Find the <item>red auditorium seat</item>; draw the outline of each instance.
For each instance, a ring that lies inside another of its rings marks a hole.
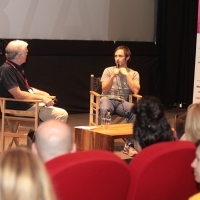
[[[130,173],[127,164],[117,156],[111,152],[105,151],[86,151],[84,152],[80,152],[69,154],[64,155],[51,160],[46,163],[45,164],[48,171],[52,180],[55,190],[59,200],[68,200],[66,199],[77,200],[83,199],[92,200],[125,200],[127,196],[128,190],[130,183]]]
[[[165,142],[152,145],[148,147],[143,150],[130,162],[129,167],[131,174],[131,182],[127,199],[130,200],[185,200],[193,194],[197,193],[196,184],[194,180],[193,171],[190,165],[193,160],[195,156],[195,146],[193,143],[184,141],[177,141],[173,142]]]

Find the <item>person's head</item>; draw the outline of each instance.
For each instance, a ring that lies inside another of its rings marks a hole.
[[[63,122],[58,120],[48,120],[39,125],[36,131],[35,136],[35,143],[32,144],[32,151],[40,156],[43,161],[46,162],[54,158],[62,155],[68,153],[72,153],[76,151],[76,147],[74,143],[73,142],[73,135],[70,126]]]
[[[20,65],[26,62],[27,55],[28,53],[28,48],[27,50],[28,43],[24,41],[20,40],[14,40],[10,42],[9,42],[7,46],[6,47],[5,52],[6,50],[6,57],[7,59],[12,61],[19,65]]]
[[[45,168],[41,160],[28,149],[23,147],[17,147],[19,148],[12,149],[3,153],[0,157],[0,199],[5,200],[25,200],[23,199],[32,200],[52,200],[56,199],[52,185]]]
[[[161,103],[156,97],[150,96],[143,96],[133,107],[133,112],[135,116],[133,131],[134,147],[139,151],[144,148],[152,144],[164,141],[169,141],[173,140],[173,136],[172,131],[170,125],[164,115],[164,109]]]
[[[196,150],[196,154],[195,158],[191,164],[191,166],[194,170],[195,181],[198,183],[200,183],[200,141],[199,139],[196,143],[196,148],[197,146]]]
[[[187,140],[195,142],[200,139],[200,108],[200,103],[196,103],[192,104],[188,107],[186,120],[185,127],[185,135],[187,139]]]
[[[119,46],[115,49],[114,53],[114,57],[116,65],[117,64],[119,64],[119,66],[126,67],[127,67],[127,62],[130,61],[131,53],[130,49],[126,46]]]
[[[177,116],[175,120],[175,124],[174,129],[175,127],[176,134],[179,140],[181,138],[185,131],[185,125],[187,112],[182,112],[184,113],[179,113]]]

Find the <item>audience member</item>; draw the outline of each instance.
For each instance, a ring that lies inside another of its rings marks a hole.
[[[67,124],[60,121],[54,120],[48,120],[39,125],[36,131],[35,136],[35,143],[32,144],[32,151],[40,156],[44,163],[54,158],[62,155],[68,153],[72,153],[76,151],[76,146],[73,142],[73,137],[71,129]]]
[[[196,182],[197,182],[199,188],[200,184],[200,141],[199,139],[196,143],[197,148],[196,150],[196,154],[195,158],[191,164],[192,169],[193,167],[194,173],[194,177]],[[200,193],[198,193],[189,198],[189,200],[199,200],[200,198]]]
[[[43,122],[49,119],[53,119],[60,120],[65,122],[67,121],[68,113],[63,109],[53,106],[54,102],[48,93],[29,86],[28,81],[25,75],[22,64],[26,62],[26,60],[28,53],[28,48],[27,50],[28,43],[24,41],[20,40],[14,40],[9,42],[5,50],[7,59],[4,64],[0,68],[0,96],[2,97],[22,99],[36,100],[40,100],[44,103],[40,103],[39,117]],[[22,102],[17,102],[9,101],[6,106],[8,108],[26,110],[34,110],[36,106],[32,103]]]
[[[150,96],[144,96],[134,105],[133,110],[133,114],[135,115],[135,119],[133,129],[133,133],[134,147],[137,151],[141,151],[144,148],[155,143],[166,141],[172,141],[173,139],[173,134],[170,125],[165,117],[164,113],[164,109],[161,103],[156,97]]]
[[[178,140],[181,138],[185,131],[185,124],[186,120],[187,112],[181,112],[183,113],[179,113],[176,117],[174,127],[174,131],[175,135]]]
[[[131,53],[129,48],[125,46],[119,46],[115,49],[114,53],[114,57],[116,65],[117,66],[112,66],[105,69],[103,73],[101,78],[102,86],[102,96],[100,100],[100,104],[99,121],[100,123],[101,118],[105,116],[109,111],[111,115],[116,114],[120,116],[127,118],[127,122],[132,122],[133,120],[132,108],[133,104],[127,101],[129,95],[131,91],[136,94],[138,93],[140,89],[139,76],[138,72],[131,69],[127,66],[130,59]]]
[[[200,107],[200,103],[196,103],[192,104],[188,107],[187,112],[185,127],[185,132],[180,139],[181,140],[196,142],[200,139]]]
[[[19,147],[5,152],[0,156],[0,199],[3,200],[54,200],[56,199],[53,188],[44,166],[40,159],[29,150],[23,147]]]

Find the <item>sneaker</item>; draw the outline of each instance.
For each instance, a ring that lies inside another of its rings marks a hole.
[[[122,151],[123,153],[129,155],[131,157],[132,157],[138,154],[138,152],[132,147],[125,144],[124,149]]]

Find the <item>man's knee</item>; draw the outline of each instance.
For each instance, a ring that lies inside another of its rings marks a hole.
[[[65,122],[67,122],[68,116],[68,114],[66,110],[62,109],[62,112],[59,112],[59,115],[58,120]]]
[[[50,119],[61,120],[59,121],[67,122],[68,116],[68,115],[67,111],[61,108],[55,107],[44,107],[40,109],[39,116],[42,121],[46,121]]]
[[[124,104],[123,104],[126,109],[126,110],[131,112],[133,108],[134,104],[130,102],[126,102],[128,101],[124,102]]]
[[[129,102],[124,102],[123,107],[124,112],[125,110],[125,116],[127,120],[127,122],[131,123],[132,122],[134,121],[134,116],[132,111],[133,107],[134,104],[133,104]]]
[[[102,109],[102,110],[110,108],[110,101],[108,97],[101,97],[100,102],[100,109]]]

